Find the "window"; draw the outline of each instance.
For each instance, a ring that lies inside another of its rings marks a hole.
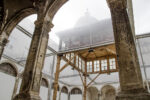
[[[97,61],[94,61],[94,71],[99,71],[100,70],[100,66],[98,65],[100,65],[99,60],[95,60]]]
[[[82,69],[82,63],[81,65],[82,61],[82,60],[79,56],[79,69]]]
[[[86,61],[82,60],[82,71],[85,72],[85,62]]]
[[[109,59],[110,70],[111,69],[116,69],[116,65],[115,58],[113,58]]]
[[[66,54],[66,57],[69,61],[70,59],[70,54],[68,54],[70,53]]]
[[[87,72],[92,72],[92,61],[88,62],[87,63]]]
[[[76,65],[78,68],[78,56],[76,56]]]
[[[73,56],[74,58],[74,53],[71,53],[71,60],[72,58],[71,62],[74,63],[74,59]]]
[[[102,71],[107,70],[107,60],[105,59],[103,60],[101,60],[101,69]]]

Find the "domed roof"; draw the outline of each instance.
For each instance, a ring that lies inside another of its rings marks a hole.
[[[91,16],[87,11],[84,16],[79,19],[75,25],[74,28],[66,30],[56,33],[60,39],[65,45],[67,49],[72,49],[84,47],[89,47],[93,46],[92,47],[103,44],[103,43],[114,42],[114,38],[113,33],[112,23],[111,19],[106,19],[99,21],[95,18]]]
[[[84,15],[85,16],[80,17],[76,23],[74,27],[81,27],[86,26],[97,23],[98,21],[95,17],[91,16],[89,12],[87,11],[89,10],[87,10]]]

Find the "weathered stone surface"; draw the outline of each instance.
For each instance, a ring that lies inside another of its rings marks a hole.
[[[3,35],[0,35],[0,60],[1,58],[5,47],[8,42],[8,37]]]
[[[138,93],[134,94],[121,94],[115,98],[117,99],[115,100],[150,100],[150,94],[148,93]]]
[[[116,47],[117,57],[119,68],[120,84],[122,92],[123,91],[135,89],[139,89],[143,88],[143,83],[140,68],[138,60],[137,55],[136,49],[130,24],[128,16],[126,9],[126,0],[107,0],[109,5],[110,5],[111,15],[112,13],[113,26],[115,39]]]
[[[1,0],[0,3],[0,32],[1,32],[3,20],[4,14],[4,8],[3,3],[4,5],[3,0]]]
[[[117,100],[148,100],[148,99],[150,95],[144,91],[143,82],[141,74],[140,67],[138,60],[136,48],[131,28],[130,23],[127,12],[126,7],[127,9],[127,0],[107,0],[109,6],[111,11],[113,26],[115,39],[116,47],[117,57],[119,68],[120,85],[121,89],[121,93],[117,96]]]

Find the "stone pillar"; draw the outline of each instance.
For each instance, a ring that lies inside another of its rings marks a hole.
[[[72,93],[68,93],[68,100],[70,100],[70,94]]]
[[[58,84],[59,74],[60,64],[61,60],[61,56],[58,55],[57,58],[56,72],[55,74],[54,87],[53,96],[53,100],[56,100],[57,96]]]
[[[139,64],[135,45],[133,36],[127,11],[127,0],[107,0],[108,5],[109,5],[112,17],[112,19],[114,34],[116,47],[117,57],[119,69],[119,73],[121,92],[118,94],[117,99],[118,100],[150,100],[150,97],[148,93],[144,90],[142,77]]]
[[[0,35],[1,33],[2,27],[4,16],[4,6],[2,5],[4,5],[3,1],[5,0],[0,0]]]
[[[39,94],[41,82],[42,72],[45,56],[48,42],[49,36],[49,34],[48,34],[52,26],[52,23],[50,21],[46,21],[46,19],[38,16],[38,18],[36,22],[35,23],[35,28],[30,47],[29,52],[27,59],[27,60],[23,75],[22,82],[19,94],[13,99],[16,100],[40,100],[40,98]]]
[[[61,94],[62,96],[61,92],[61,88],[59,91],[59,96],[58,100],[61,100]]]
[[[13,100],[13,99],[16,95],[19,83],[19,77],[17,75],[14,88],[12,96],[12,100]]]
[[[8,42],[8,41],[7,37],[6,37],[2,35],[0,35],[0,60],[1,58],[5,47]]]
[[[48,98],[49,96],[48,100],[51,100],[52,91],[53,79],[54,68],[55,62],[56,58],[55,60],[55,56],[54,54],[52,64],[50,66],[50,71],[51,69],[50,76],[51,76],[50,79],[50,84],[48,90]]]

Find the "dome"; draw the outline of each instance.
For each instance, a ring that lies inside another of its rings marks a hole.
[[[91,14],[87,11],[89,10],[87,10],[84,15],[85,16],[80,17],[74,26],[75,27],[81,27],[90,25],[98,22],[98,21],[95,17],[91,16]]]

